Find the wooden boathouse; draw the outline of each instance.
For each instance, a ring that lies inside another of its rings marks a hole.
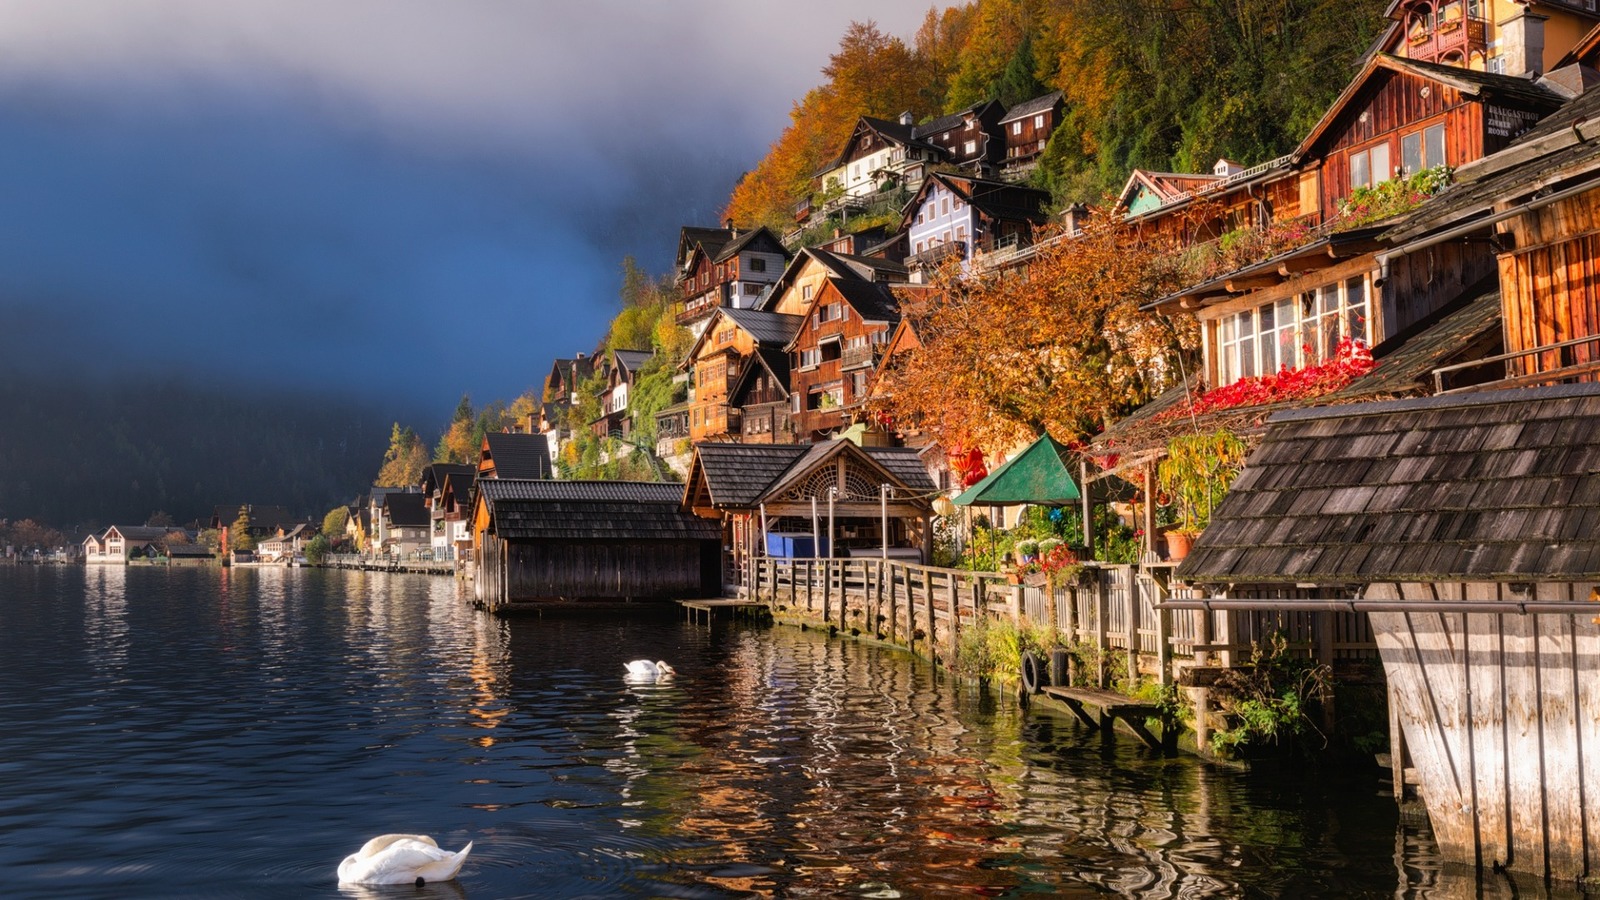
[[[474,512],[475,530],[483,536],[475,548],[478,575],[475,581],[476,602],[497,613],[537,604],[677,599],[717,596],[720,590],[720,527],[681,510],[683,486],[665,483],[480,478]]]
[[[1600,623],[1600,480],[1600,384],[1569,384],[1279,413],[1177,575],[1203,589],[1194,600],[1170,600],[1163,607],[1214,610],[1336,610],[1368,613],[1388,678],[1391,713],[1417,770],[1434,833],[1444,854],[1456,862],[1506,868],[1568,882],[1600,875]],[[1268,599],[1285,588],[1316,588],[1317,599]]]

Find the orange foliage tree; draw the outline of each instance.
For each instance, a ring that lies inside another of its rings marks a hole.
[[[1096,214],[1078,236],[1042,240],[1024,271],[964,274],[953,266],[936,276],[934,290],[904,291],[904,312],[916,322],[921,345],[896,360],[881,391],[880,410],[900,423],[927,431],[947,448],[980,446],[999,451],[1046,432],[1063,441],[1081,441],[1150,399],[1178,377],[1179,363],[1190,365],[1199,339],[1192,316],[1174,320],[1140,311],[1140,306],[1176,287],[1172,270],[1156,241],[1145,239],[1117,214]]]
[[[781,232],[790,222],[794,205],[812,193],[812,176],[839,152],[860,116],[892,117],[915,106],[924,84],[918,59],[902,40],[881,32],[873,21],[852,23],[823,72],[828,82],[808,92],[790,113],[792,121],[756,168],[745,174],[733,191],[725,216],[743,227],[770,226]]]

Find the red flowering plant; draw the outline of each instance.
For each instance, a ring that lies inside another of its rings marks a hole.
[[[1180,404],[1153,417],[1152,421],[1159,422],[1190,415],[1199,415],[1217,411],[1318,397],[1347,386],[1355,379],[1372,371],[1376,364],[1364,341],[1345,338],[1339,342],[1333,355],[1323,362],[1296,368],[1282,367],[1275,373],[1245,378],[1201,394],[1186,406]]]

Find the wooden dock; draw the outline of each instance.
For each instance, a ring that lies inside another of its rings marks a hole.
[[[725,611],[734,616],[754,617],[765,617],[769,610],[768,605],[760,601],[739,598],[725,599],[695,599],[677,601],[684,607],[688,621],[697,622],[704,621],[708,626],[719,611]]]
[[[1176,731],[1165,712],[1158,705],[1139,702],[1119,693],[1101,689],[1046,686],[1041,689],[1046,696],[1062,701],[1083,722],[1090,727],[1105,732],[1110,732],[1119,719],[1151,749],[1159,751],[1172,750]],[[1157,717],[1163,721],[1162,734],[1158,736],[1150,731],[1145,720]]]

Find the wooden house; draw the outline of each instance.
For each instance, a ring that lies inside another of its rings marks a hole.
[[[1037,164],[1055,130],[1061,122],[1065,106],[1062,92],[1057,91],[1026,101],[1009,108],[998,124],[1005,148],[1001,169],[1005,177],[1015,179],[1026,176]]]
[[[1387,675],[1392,722],[1416,769],[1435,838],[1448,862],[1522,872],[1569,884],[1600,871],[1600,617],[1600,532],[1600,385],[1571,384],[1283,412],[1271,418],[1264,438],[1176,575],[1205,588],[1205,599],[1189,604],[1221,616],[1223,643],[1231,643],[1228,616],[1261,609],[1301,618],[1335,611],[1368,613]]]
[[[125,566],[131,559],[153,555],[154,551],[166,540],[171,529],[160,527],[138,526],[114,526],[108,528],[100,540],[103,550],[99,558],[91,561]]]
[[[807,203],[797,210],[797,218],[803,220],[816,213],[827,213],[890,189],[915,190],[931,166],[941,158],[940,148],[914,136],[917,130],[912,115],[907,111],[895,121],[866,116],[860,118],[838,155],[821,169],[813,179],[815,193],[825,199],[819,207]]]
[[[1014,250],[1032,243],[1036,231],[1048,222],[1049,192],[1004,182],[936,171],[927,178],[907,206],[900,226],[907,232],[912,254],[905,260],[914,282],[926,281],[929,273],[952,260],[959,260],[964,267],[985,254]]]
[[[605,369],[606,386],[600,397],[601,415],[591,425],[592,432],[598,437],[617,436],[626,437],[634,430],[630,410],[630,392],[639,370],[655,354],[648,350],[613,350],[608,353]]]
[[[746,359],[760,348],[774,349],[786,346],[800,325],[800,316],[759,310],[720,308],[689,352],[683,365],[691,374],[691,394],[688,402],[691,440],[731,439],[740,434],[741,428],[737,412],[730,402],[730,391],[741,375]]]
[[[424,469],[420,487],[429,516],[430,545],[435,559],[456,559],[456,549],[463,543],[470,545],[471,538],[468,521],[447,502],[447,491],[453,479],[469,494],[477,472],[476,465],[434,463]]]
[[[257,557],[261,562],[289,564],[302,556],[304,545],[315,533],[315,529],[304,523],[299,523],[290,528],[279,528],[275,534],[260,541],[257,547]]]
[[[683,487],[675,484],[498,479],[481,481],[474,509],[474,530],[483,535],[476,549],[477,575],[474,588],[477,602],[497,612],[561,603],[589,603],[712,597],[720,595],[720,527],[681,509]]]
[[[471,560],[474,537],[472,530],[472,507],[475,497],[477,474],[475,470],[466,472],[454,472],[446,475],[439,500],[443,532],[448,543],[443,556],[436,548],[435,559]]]
[[[530,479],[549,479],[554,477],[549,445],[544,436],[506,433],[489,433],[484,436],[476,475],[480,479],[507,478]]]
[[[1007,113],[1005,107],[996,100],[988,100],[951,114],[938,117],[915,127],[912,137],[940,149],[940,162],[981,177],[997,173],[1006,156],[1006,143],[1000,129],[1000,123]]]
[[[101,535],[89,534],[83,542],[83,556],[87,564],[97,564],[106,562],[106,545]]]
[[[766,311],[792,315],[804,315],[827,280],[849,280],[892,285],[909,283],[909,271],[905,265],[892,259],[882,257],[849,255],[817,248],[806,248],[796,254],[759,308]]]
[[[740,426],[740,441],[744,443],[793,443],[795,438],[791,416],[789,395],[790,355],[781,348],[760,348],[748,357],[729,393],[729,407],[738,411]]]
[[[678,324],[690,327],[697,336],[715,310],[722,307],[745,309],[754,307],[761,296],[783,271],[788,255],[780,240],[765,227],[742,231],[730,226],[724,229],[684,228],[680,241],[680,254],[687,253],[679,260],[677,282],[684,297],[684,306],[677,316]]]
[[[1374,43],[1374,50],[1425,62],[1431,62],[1521,77],[1535,77],[1556,67],[1561,59],[1600,19],[1595,4],[1586,0],[1393,0],[1385,13],[1391,22]]]
[[[793,432],[802,441],[826,440],[853,423],[870,393],[874,370],[900,317],[898,300],[889,285],[855,278],[831,278],[823,281],[784,350],[789,354],[789,381],[790,419]]]
[[[824,556],[881,555],[887,551],[894,558],[931,559],[931,500],[934,490],[917,451],[908,448],[862,447],[846,439],[813,444],[697,444],[683,496],[683,507],[704,518],[719,522],[727,552],[727,570],[736,579],[749,559],[757,555],[795,555],[795,547],[822,548]],[[815,535],[815,543],[794,540]]]
[[[410,491],[385,494],[381,511],[382,537],[378,546],[379,552],[398,557],[407,557],[428,549],[431,545],[430,534],[431,524],[424,497],[420,492]]]
[[[690,412],[689,402],[687,400],[670,406],[658,412],[655,417],[657,439],[656,456],[664,460],[680,453],[680,445],[686,447],[691,439]]]

